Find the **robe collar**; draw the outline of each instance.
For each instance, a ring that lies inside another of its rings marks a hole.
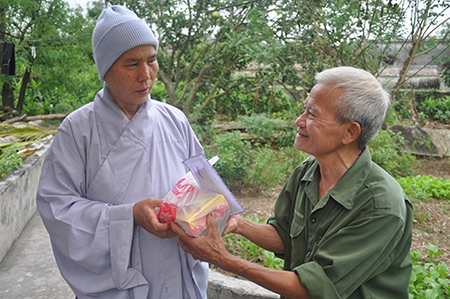
[[[105,134],[106,141],[111,146],[113,146],[121,136],[126,136],[136,142],[145,146],[149,142],[153,124],[153,119],[151,116],[152,101],[150,97],[143,103],[131,120],[129,120],[125,114],[112,98],[109,92],[107,82],[104,83],[104,88],[97,93],[94,101],[95,111],[99,121],[99,126],[101,130],[101,134]]]

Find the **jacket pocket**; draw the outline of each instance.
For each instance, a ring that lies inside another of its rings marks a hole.
[[[291,238],[295,238],[299,236],[302,232],[304,230],[305,222],[305,216],[299,212],[295,210],[294,209],[294,214],[290,229],[290,236]]]

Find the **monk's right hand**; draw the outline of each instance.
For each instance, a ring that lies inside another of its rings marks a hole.
[[[169,225],[165,223],[161,223],[158,219],[157,214],[155,208],[160,206],[163,200],[152,198],[147,198],[147,199],[140,201],[135,204],[133,208],[134,222],[148,231],[158,237],[163,238],[171,238],[175,236],[175,233],[170,229]]]

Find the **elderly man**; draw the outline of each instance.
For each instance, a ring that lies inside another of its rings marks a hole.
[[[148,25],[125,7],[111,5],[100,15],[93,33],[92,42],[94,56],[101,80],[105,81],[104,87],[95,97],[94,101],[71,113],[60,126],[43,166],[37,197],[38,208],[50,236],[55,257],[61,273],[78,298],[138,298],[205,298],[208,278],[208,267],[206,263],[195,260],[181,249],[174,234],[167,225],[159,223],[155,211],[164,196],[187,171],[182,161],[203,151],[183,112],[173,107],[150,99],[149,95],[159,68],[157,60],[158,43]]]
[[[366,71],[348,67],[338,67],[321,72],[316,77],[317,83],[304,103],[304,112],[296,120],[297,132],[294,144],[295,148],[312,155],[295,169],[277,199],[274,216],[269,219],[267,224],[256,224],[240,216],[231,217],[225,232],[233,232],[241,235],[284,258],[284,270],[269,269],[241,259],[227,252],[222,241],[215,228],[216,219],[213,214],[208,217],[209,234],[200,238],[190,238],[177,225],[173,227],[183,248],[195,257],[215,264],[225,270],[235,273],[279,294],[284,298],[408,298],[408,288],[412,265],[410,253],[413,213],[411,204],[396,181],[387,173],[372,161],[367,144],[378,132],[383,122],[390,103],[388,95],[374,77]]]

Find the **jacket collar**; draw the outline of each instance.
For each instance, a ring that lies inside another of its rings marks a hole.
[[[337,183],[334,188],[329,191],[329,196],[339,203],[347,209],[351,209],[353,207],[355,198],[358,191],[359,191],[366,180],[373,166],[369,149],[366,147],[358,158]],[[313,163],[302,178],[302,182],[309,182],[318,181],[320,177],[319,166],[316,160],[312,157],[309,159],[313,159]]]

